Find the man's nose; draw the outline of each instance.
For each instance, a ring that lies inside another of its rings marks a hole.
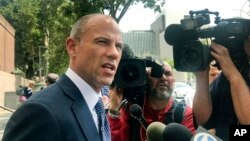
[[[116,59],[117,58],[121,55],[121,51],[119,51],[119,49],[115,46],[117,45],[112,45],[108,48],[107,52],[107,56],[113,58],[111,59]]]
[[[159,78],[162,80],[167,80],[167,76],[164,74]]]

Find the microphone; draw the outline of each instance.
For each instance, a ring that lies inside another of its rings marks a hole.
[[[190,141],[193,135],[193,133],[186,127],[180,124],[176,123],[169,123],[165,128],[162,134],[163,136],[163,140],[166,141]]]
[[[170,123],[167,125],[164,124],[160,122],[152,122],[148,127],[146,131],[146,134],[149,141],[190,141],[193,135],[191,131],[189,131],[189,129],[182,125],[177,123]]]
[[[160,122],[154,122],[150,124],[149,125],[146,131],[146,134],[148,141],[163,141],[163,136],[162,138],[163,131],[166,126],[166,125]]]
[[[195,135],[192,137],[191,141],[199,141],[203,140],[212,141],[223,141],[223,140],[207,131],[206,129],[201,126],[199,126],[196,131]]]
[[[137,104],[132,104],[129,109],[130,111],[131,116],[138,120],[141,124],[144,129],[146,130],[148,126],[148,124],[143,116],[143,113],[141,107]]]

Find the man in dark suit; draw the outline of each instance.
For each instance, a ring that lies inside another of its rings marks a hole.
[[[71,31],[70,37],[67,38],[66,42],[66,46],[69,57],[69,67],[65,74],[62,75],[58,81],[38,93],[34,95],[20,107],[16,111],[9,120],[6,126],[3,137],[3,141],[106,141],[110,141],[109,123],[105,126],[108,131],[103,133],[100,135],[100,122],[98,112],[98,110],[95,110],[95,106],[101,96],[101,88],[112,83],[114,76],[120,60],[123,46],[121,34],[118,25],[112,17],[101,14],[92,14],[83,17],[75,23]],[[103,137],[105,134],[107,138]]]

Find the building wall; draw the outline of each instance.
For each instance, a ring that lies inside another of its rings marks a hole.
[[[9,73],[14,71],[14,63],[15,41],[15,31],[14,29],[2,15],[0,15],[0,71],[4,71]]]
[[[142,31],[136,30],[128,32],[123,33],[123,37],[124,43],[127,43],[135,54],[135,55],[144,57],[147,56],[155,56],[165,60],[166,59],[170,61],[173,61],[173,51],[172,46],[166,43],[164,37],[166,26],[165,24],[168,19],[165,19],[169,16],[165,16],[165,14],[159,16],[158,17],[151,25],[151,30],[149,31]],[[188,80],[188,73],[184,72],[181,72],[174,70],[174,73],[176,81],[187,82]]]
[[[13,93],[15,94],[16,90],[20,85],[23,86],[28,86],[28,84],[30,80],[22,78],[23,77],[17,76],[16,76],[12,74],[6,72],[0,71],[0,105],[3,106],[9,106],[5,104],[12,103],[16,103],[16,99],[14,102],[13,99],[7,99],[11,97],[8,95],[13,95]],[[18,97],[17,95],[14,95],[14,97]],[[8,108],[12,108],[14,107],[10,107]]]
[[[159,55],[157,51],[156,41],[155,34],[153,31],[129,31],[131,32],[126,32],[122,34],[123,36],[124,43],[128,44],[129,46],[132,50],[136,56],[143,57],[150,55],[158,56]]]

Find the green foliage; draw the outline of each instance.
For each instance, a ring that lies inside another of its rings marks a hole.
[[[15,61],[16,67],[17,67],[23,71],[24,71],[26,63],[30,66],[28,70],[27,71],[29,74],[33,72],[34,72],[33,63],[36,56],[35,50],[34,48],[37,44],[41,43],[41,38],[37,23],[38,17],[37,19],[37,14],[39,11],[38,4],[40,4],[36,1],[21,0],[17,0],[15,1],[8,1],[10,2],[5,1],[1,1],[1,6],[0,10],[2,15],[9,21],[16,31],[15,36]],[[26,76],[30,76],[32,75],[28,75]]]
[[[139,3],[143,3],[145,8],[149,8],[154,10],[155,12],[159,12],[161,11],[161,7],[165,4],[165,0],[71,0],[72,3],[71,4],[65,11],[66,15],[70,15],[73,13],[75,13],[76,14],[78,18],[84,15],[91,13],[95,13],[99,12],[102,13],[106,13],[109,15],[110,15],[119,23],[122,18],[125,14],[131,5],[135,5]]]
[[[56,60],[53,56],[56,55],[63,57],[61,58],[66,58],[64,46],[66,35],[68,35],[71,25],[75,19],[74,16],[69,17],[65,18],[65,17],[61,12],[63,11],[61,7],[67,6],[68,4],[67,0],[65,1],[53,0],[21,0],[9,1],[0,1],[0,11],[3,16],[9,21],[16,31],[15,38],[15,61],[16,67],[25,72],[27,77],[31,79],[34,75],[38,75],[39,63],[39,46],[46,46],[48,51],[42,50],[41,53],[41,60],[43,71],[42,75],[46,75],[46,70],[50,68],[50,66],[47,66],[46,60],[50,62]],[[56,65],[55,63],[49,63],[55,66],[51,71],[58,70],[61,65],[66,63],[60,63],[60,65]],[[27,63],[28,69],[24,67]],[[61,52],[64,52],[62,56]],[[56,54],[53,52],[57,52]]]
[[[15,64],[17,68],[26,73],[27,78],[31,79],[34,75],[38,76],[39,62],[39,46],[46,47],[46,50],[42,49],[41,52],[41,59],[42,75],[45,75],[50,72],[61,74],[68,68],[68,58],[65,46],[65,40],[69,34],[71,29],[71,25],[79,18],[87,14],[99,12],[103,13],[105,11],[119,22],[130,6],[142,2],[146,8],[154,9],[154,11],[160,11],[160,7],[165,3],[165,0],[91,0],[0,0],[0,12],[14,28],[16,30],[15,37]]]

